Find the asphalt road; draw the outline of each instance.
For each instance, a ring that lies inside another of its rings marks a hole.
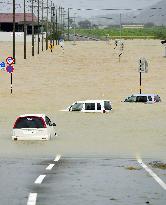
[[[2,205],[21,205],[25,204],[30,205],[51,205],[49,204],[64,205],[69,204],[76,205],[80,204],[88,205],[92,204],[99,205],[123,205],[128,205],[132,204],[137,205],[145,204],[162,205],[166,203],[166,196],[165,191],[145,169],[140,166],[136,159],[99,158],[93,158],[61,157],[59,160],[53,156],[52,158],[32,159],[10,158],[0,159],[0,182],[0,200]],[[166,177],[165,170],[157,169],[150,167],[149,162],[155,161],[151,159],[144,159],[145,164],[147,164],[162,180],[166,182]]]

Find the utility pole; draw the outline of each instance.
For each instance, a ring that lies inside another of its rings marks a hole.
[[[50,44],[52,44],[52,37],[53,39],[52,35],[53,37],[52,24],[52,0],[51,3],[51,19],[50,32]]]
[[[44,41],[43,32],[43,28],[44,30],[43,25],[43,0],[42,1],[42,52],[43,50],[43,39]]]
[[[55,7],[53,2],[53,18],[52,16],[53,24],[53,45],[54,47],[54,43],[55,31]]]
[[[33,14],[34,4],[34,0],[32,0],[32,56],[34,56],[34,18]]]
[[[120,12],[120,40],[122,37],[122,14]]]
[[[46,50],[48,50],[48,7],[49,9],[48,4],[48,0],[47,1],[47,16],[46,29]]]
[[[57,7],[56,9],[56,45],[58,45],[58,28],[57,15]]]
[[[13,58],[15,59],[15,63],[16,63],[15,54],[15,0],[13,0]]]
[[[25,0],[24,1],[24,59],[26,59],[26,31],[27,33],[26,29],[27,31],[26,22],[26,15],[25,4]]]
[[[70,8],[68,8],[68,42],[70,39],[70,29],[69,31],[70,27]]]
[[[39,34],[40,30],[39,25],[39,0],[38,1],[38,55],[39,53],[39,49],[40,39]]]

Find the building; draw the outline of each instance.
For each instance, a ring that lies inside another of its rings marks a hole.
[[[13,13],[0,13],[0,31],[7,32],[12,32],[13,30]],[[15,22],[16,32],[23,32],[24,30],[24,13],[16,13],[15,16]],[[30,13],[26,13],[26,20],[27,30],[27,34],[31,34],[32,32],[32,14]],[[37,21],[38,21],[37,17],[33,14],[34,28],[36,34],[37,32]]]
[[[144,27],[144,25],[140,24],[142,25],[138,24],[140,25],[136,24],[130,24],[132,25],[128,24],[130,25],[122,25],[122,28],[127,29],[143,29]]]

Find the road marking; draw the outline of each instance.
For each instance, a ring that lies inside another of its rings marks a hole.
[[[142,159],[138,158],[137,160],[140,165],[153,177],[162,188],[166,190],[166,184],[152,171],[147,165],[143,163]]]
[[[37,195],[37,193],[30,193],[28,198],[27,205],[36,205]]]
[[[60,160],[61,156],[62,155],[57,155],[55,159],[53,160],[56,162],[58,162]]]
[[[35,181],[34,183],[37,184],[41,184],[44,179],[46,176],[47,175],[40,175]]]
[[[53,168],[55,164],[51,164],[45,169],[48,170],[52,170],[52,168]]]

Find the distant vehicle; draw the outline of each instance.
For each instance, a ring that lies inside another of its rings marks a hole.
[[[48,116],[47,116],[44,114],[27,114],[23,115],[20,115],[16,120],[13,127],[13,132],[12,139],[15,140],[49,140],[55,136],[56,135],[55,130],[55,128],[56,124],[51,122],[51,121]]]
[[[166,40],[162,40],[161,43],[162,44],[166,45]]]
[[[124,102],[137,102],[135,103],[139,102],[144,103],[150,103],[148,104],[152,103],[161,102],[160,96],[156,94],[134,94],[130,96],[125,99]]]
[[[79,101],[75,102],[65,110],[62,111],[77,111],[89,113],[94,112],[92,113],[97,112],[103,112],[101,113],[110,112],[112,109],[111,102],[108,100],[87,100],[83,101]]]

